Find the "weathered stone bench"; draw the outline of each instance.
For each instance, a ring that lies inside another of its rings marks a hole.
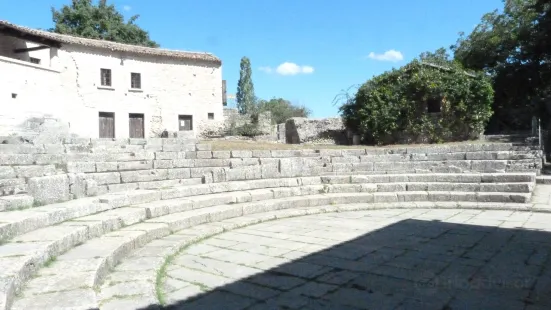
[[[196,225],[278,210],[298,210],[303,213],[314,207],[324,208],[344,204],[364,203],[373,207],[396,207],[413,205],[439,207],[472,208],[502,208],[505,202],[511,209],[528,210],[532,206],[528,203],[535,181],[535,173],[517,173],[513,174],[446,174],[350,175],[286,178],[206,184],[164,189],[155,191],[149,190],[114,193],[95,198],[86,198],[22,211],[4,212],[14,220],[2,223],[2,236],[13,238],[4,243],[0,248],[18,256],[4,261],[13,273],[3,278],[9,285],[5,293],[5,304],[10,304],[15,293],[38,271],[39,276],[28,282],[22,299],[14,305],[14,309],[32,309],[32,304],[41,300],[43,292],[78,288],[87,299],[94,294],[93,287],[98,287],[108,271],[133,250],[142,246],[153,240]],[[50,268],[38,269],[44,264],[48,265],[55,257],[55,270],[63,270],[62,274],[53,272]],[[79,280],[75,282],[75,274]]]
[[[541,152],[528,147],[518,147],[507,144],[462,144],[431,147],[343,150],[223,151],[211,151],[208,145],[179,143],[182,140],[158,139],[152,144],[146,140],[98,141],[36,146],[0,146],[0,214],[0,303],[0,309],[32,309],[71,306],[62,302],[78,302],[75,307],[97,307],[99,301],[95,291],[112,269],[125,257],[139,255],[141,247],[156,244],[182,231],[186,234],[203,225],[224,229],[281,216],[288,216],[319,212],[373,208],[397,208],[410,207],[536,210],[530,202],[536,175],[541,167]],[[17,293],[22,293],[13,304]]]

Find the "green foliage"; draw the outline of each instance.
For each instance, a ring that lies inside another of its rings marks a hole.
[[[49,30],[57,33],[89,38],[150,47],[156,47],[160,46],[154,41],[150,40],[148,32],[142,29],[135,23],[139,15],[132,16],[126,23],[124,17],[113,5],[108,5],[106,0],[99,0],[96,6],[91,0],[72,0],[71,5],[65,5],[59,11],[52,7],[52,16],[55,27]]]
[[[235,124],[232,124],[228,129],[225,134],[225,135],[230,136],[236,136],[253,137],[263,135],[262,131],[259,130],[257,123],[251,122],[253,123],[249,123],[239,126],[235,126]]]
[[[294,117],[307,117],[312,113],[309,109],[303,106],[299,106],[293,105],[290,101],[280,98],[273,98],[267,101],[265,100],[259,100],[257,108],[259,112],[271,112],[272,120],[272,124],[277,124],[284,123],[288,119]]]
[[[495,93],[495,99],[493,106],[495,113],[492,119],[492,127],[489,131],[518,130],[530,129],[532,115],[547,111],[540,107],[550,101],[551,75],[551,4],[545,0],[505,0],[503,10],[485,14],[477,27],[466,37],[463,33],[453,48],[455,55],[455,59],[462,63],[464,67],[476,70],[483,70],[491,76]]]
[[[361,86],[354,97],[350,97],[339,109],[347,127],[362,135],[364,142],[381,144],[425,141],[435,142],[463,140],[475,137],[482,131],[492,113],[491,106],[493,99],[493,92],[490,81],[483,73],[473,74],[465,72],[460,64],[447,60],[448,56],[442,48],[435,53],[423,53],[419,60],[415,60],[404,67],[387,72],[373,78]],[[441,102],[441,112],[433,114],[427,112],[429,100]]]
[[[254,86],[252,80],[251,64],[249,58],[243,57],[240,63],[240,77],[238,83],[237,93],[236,95],[237,107],[240,114],[252,113],[255,107],[255,101]]]

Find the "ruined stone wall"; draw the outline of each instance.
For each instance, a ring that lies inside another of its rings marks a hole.
[[[519,147],[508,144],[467,144],[430,147],[359,149],[281,150],[254,150],[212,151],[208,144],[196,144],[194,140],[171,139],[135,139],[101,140],[71,139],[62,144],[0,144],[0,197],[0,209],[16,209],[108,193],[141,189],[156,189],[184,185],[242,180],[334,174],[440,173],[483,172],[502,172],[531,171],[539,173],[542,163],[541,151],[526,147]]]
[[[314,142],[328,144],[350,144],[346,131],[341,118],[333,118],[313,119],[296,117],[288,120],[285,122],[286,142],[290,144],[297,144],[310,142]]]

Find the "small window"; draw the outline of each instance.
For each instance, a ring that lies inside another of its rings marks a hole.
[[[427,112],[430,113],[440,113],[441,111],[441,109],[442,99],[437,97],[435,98],[431,98],[427,100]]]
[[[141,89],[141,74],[139,73],[131,73],[131,88],[134,89]]]
[[[180,115],[178,116],[179,126],[179,131],[189,131],[193,130],[193,119],[191,115]]]
[[[104,86],[112,86],[111,71],[111,69],[101,69],[101,85]]]
[[[208,113],[208,119],[210,120],[214,120],[214,113]]]
[[[41,59],[30,57],[30,62],[34,64],[39,64],[41,63]]]

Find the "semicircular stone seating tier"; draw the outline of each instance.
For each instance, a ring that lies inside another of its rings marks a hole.
[[[60,144],[50,145],[0,144],[0,283],[0,309],[135,309],[159,303],[155,289],[155,278],[166,258],[193,242],[223,231],[278,218],[325,212],[391,208],[500,209],[548,212],[548,197],[532,197],[542,162],[541,150],[502,143],[488,144],[479,143],[443,145],[431,147],[302,150],[212,151],[209,145],[179,139],[115,140],[93,140],[76,139]],[[142,293],[133,295],[128,287],[121,298],[110,287],[132,275],[144,275],[150,286],[134,287]],[[154,265],[144,257],[156,257]]]

